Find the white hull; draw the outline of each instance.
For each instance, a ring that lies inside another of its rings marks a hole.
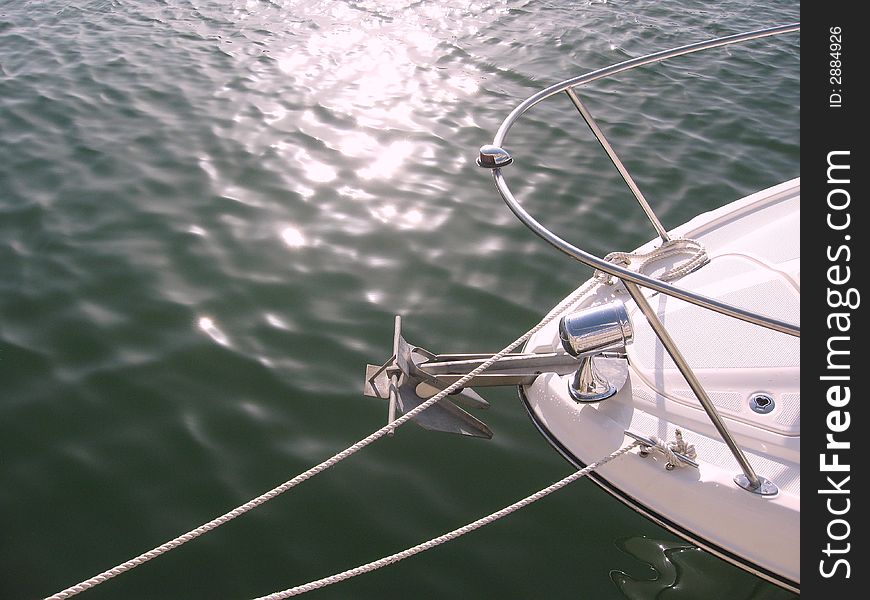
[[[676,342],[757,473],[775,483],[780,492],[771,497],[748,492],[733,482],[741,469],[640,312],[620,285],[602,285],[572,310],[617,299],[624,300],[635,329],[634,342],[628,345],[629,381],[615,396],[599,403],[579,404],[568,395],[569,376],[545,374],[521,390],[535,424],[566,457],[578,464],[591,462],[631,442],[625,431],[672,440],[678,427],[697,450],[699,466],[665,471],[663,455],[640,456],[632,453],[598,471],[597,480],[615,495],[674,532],[732,562],[788,588],[799,590],[800,504],[800,339],[740,321],[646,289],[645,294]],[[670,232],[672,238],[685,237],[700,241],[711,260],[709,264],[673,283],[682,288],[787,322],[799,323],[800,296],[799,179],[795,179],[699,216]],[[557,319],[529,340],[526,352],[547,352],[560,348]],[[749,399],[760,392],[776,402],[772,411],[761,415],[750,408]],[[637,251],[650,251],[656,244],[651,242]]]

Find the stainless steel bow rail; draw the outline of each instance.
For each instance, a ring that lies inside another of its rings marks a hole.
[[[799,31],[800,23],[794,23],[700,42],[632,59],[561,82],[538,92],[517,106],[500,125],[492,144],[481,147],[478,162],[480,166],[491,170],[497,188],[508,207],[528,228],[560,251],[585,264],[619,279],[623,284],[699,400],[704,410],[738,462],[743,472],[734,478],[740,487],[761,495],[777,494],[778,489],[774,484],[757,474],[736,442],[686,360],[640,290],[640,286],[686,301],[706,309],[793,336],[800,337],[800,327],[728,304],[669,284],[614,264],[582,250],[553,233],[532,217],[518,202],[509,188],[501,169],[513,163],[512,155],[503,148],[508,132],[523,114],[542,101],[562,92],[566,93],[622,177],[663,242],[670,241],[667,232],[577,93],[576,88],[594,81],[641,66],[700,51],[770,36]]]

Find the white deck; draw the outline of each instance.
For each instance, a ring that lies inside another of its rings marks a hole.
[[[662,459],[628,455],[599,472],[613,486],[642,505],[661,522],[722,555],[729,553],[755,564],[760,575],[799,583],[800,499],[800,339],[752,325],[655,293],[648,297],[758,474],[772,480],[781,490],[775,497],[762,497],[739,488],[732,480],[740,469],[675,366],[630,298],[614,286],[602,287],[584,306],[618,297],[625,301],[635,330],[634,342],[628,346],[631,381],[615,397],[597,404],[576,404],[567,394],[568,377],[542,376],[525,391],[536,420],[580,462],[591,462],[628,442],[623,430],[672,440],[677,426],[697,449],[700,467],[665,471]],[[671,232],[672,237],[689,237],[701,241],[712,261],[674,284],[793,324],[800,321],[800,241],[799,236],[800,186],[797,178],[698,217]],[[528,351],[547,351],[559,346],[556,321],[528,341]],[[748,399],[757,392],[772,396],[776,407],[766,415],[752,412]],[[653,249],[653,241],[639,251]]]

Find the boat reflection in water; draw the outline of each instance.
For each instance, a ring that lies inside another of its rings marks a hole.
[[[617,569],[610,571],[610,578],[624,597],[630,600],[681,600],[741,598],[756,600],[773,600],[792,597],[788,591],[764,585],[756,579],[737,572],[734,577],[721,576],[711,577],[711,573],[717,573],[725,567],[716,557],[687,542],[658,540],[642,536],[618,539],[615,544],[627,554],[645,564],[649,568],[646,574],[639,574],[641,568],[636,571],[636,577]]]

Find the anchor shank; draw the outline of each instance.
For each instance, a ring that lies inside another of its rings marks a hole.
[[[553,371],[572,367],[575,371],[577,367],[577,359],[566,353],[542,353],[540,354],[513,354],[505,356],[495,362],[486,372],[490,374],[497,374],[507,372],[539,372]],[[427,374],[432,376],[450,374],[463,375],[470,372],[491,358],[492,355],[468,355],[474,358],[455,360],[442,360],[443,356],[451,358],[462,355],[438,355],[433,360],[422,363],[416,366]]]
[[[525,372],[524,373],[506,374],[508,373],[498,374],[487,373],[475,376],[464,385],[467,387],[488,387],[503,386],[530,385],[542,373],[538,372],[531,373]],[[456,374],[434,375],[434,380],[439,388],[444,388],[458,381],[464,375]]]

